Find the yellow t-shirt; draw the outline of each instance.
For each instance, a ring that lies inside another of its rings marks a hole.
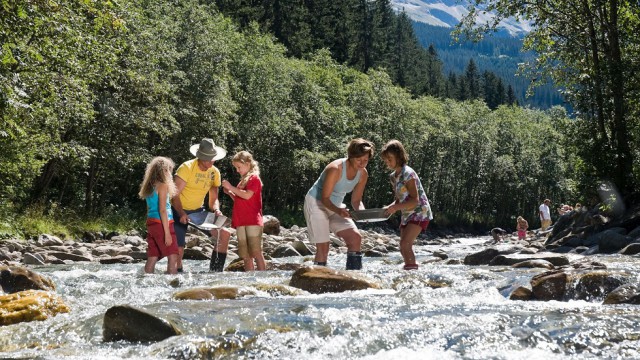
[[[180,192],[180,199],[184,210],[195,210],[203,206],[205,196],[212,187],[220,187],[221,183],[221,178],[220,171],[214,166],[205,171],[201,171],[197,164],[197,159],[193,159],[185,162],[179,166],[176,175],[186,182],[186,187]]]

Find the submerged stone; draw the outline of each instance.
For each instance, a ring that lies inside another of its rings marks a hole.
[[[126,305],[109,307],[104,316],[103,327],[103,341],[107,342],[123,340],[134,342],[150,342],[161,341],[175,335],[179,335],[182,333],[170,322],[160,318],[144,310],[139,309]]]

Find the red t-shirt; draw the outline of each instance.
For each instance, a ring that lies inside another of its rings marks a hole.
[[[240,226],[249,226],[254,225],[263,226],[262,201],[261,191],[262,189],[262,183],[259,177],[255,175],[251,175],[244,187],[240,187],[240,183],[237,187],[246,190],[254,192],[250,199],[243,199],[237,195],[235,198],[232,214],[232,227],[236,228]]]

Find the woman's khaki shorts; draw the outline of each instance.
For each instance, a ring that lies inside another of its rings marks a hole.
[[[330,240],[329,236],[331,231],[335,234],[343,230],[352,229],[357,232],[358,230],[352,219],[343,217],[327,209],[320,201],[309,195],[305,197],[304,211],[309,237],[309,241],[312,243],[320,243],[329,242]]]
[[[242,258],[248,257],[252,254],[262,252],[262,240],[263,226],[253,225],[251,226],[238,226],[236,230],[237,237],[238,243],[238,255]]]

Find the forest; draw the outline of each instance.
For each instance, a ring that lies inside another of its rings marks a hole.
[[[542,111],[507,103],[490,105],[482,96],[462,100],[415,89],[433,78],[445,78],[440,63],[419,45],[406,15],[389,12],[389,28],[405,26],[400,32],[385,32],[349,12],[350,18],[312,17],[333,23],[305,24],[305,9],[293,1],[264,1],[257,7],[243,1],[165,1],[127,0],[116,2],[73,0],[62,2],[14,0],[0,6],[0,122],[0,237],[33,236],[45,231],[72,237],[85,230],[102,231],[143,227],[144,202],[136,197],[146,162],[156,155],[169,156],[178,164],[191,158],[189,146],[208,136],[231,153],[241,150],[253,152],[261,167],[265,213],[277,216],[285,226],[304,224],[301,208],[305,194],[329,160],[344,156],[347,142],[356,136],[370,139],[379,149],[388,139],[401,139],[410,153],[409,163],[420,175],[435,212],[434,226],[484,229],[497,225],[512,227],[518,214],[536,226],[539,201],[596,203],[596,187],[604,179],[610,179],[624,195],[631,194],[638,179],[638,74],[639,38],[632,30],[638,21],[637,4],[624,3],[625,21],[620,20],[620,53],[614,60],[601,55],[595,75],[585,78],[570,60],[577,54],[556,46],[556,60],[537,41],[524,41],[553,64],[564,61],[568,66],[547,74],[568,90],[566,95],[578,111],[570,117],[562,107]],[[370,177],[363,201],[368,208],[388,204],[393,200],[382,161],[376,157],[368,166]],[[414,51],[420,57],[395,59],[396,68],[368,65],[366,54],[376,57],[374,38],[404,35],[385,44],[414,44],[393,55],[403,57]],[[336,6],[366,6],[361,15],[388,8],[388,1],[350,1],[325,3],[325,12]],[[238,181],[228,158],[216,162],[226,180]],[[326,44],[327,40],[347,42],[342,54]],[[264,26],[285,13],[287,17],[280,29]],[[364,47],[353,39],[378,31]],[[283,41],[276,30],[289,32],[291,40]],[[222,211],[229,212],[232,204],[223,198]],[[610,37],[596,37],[598,46]]]

